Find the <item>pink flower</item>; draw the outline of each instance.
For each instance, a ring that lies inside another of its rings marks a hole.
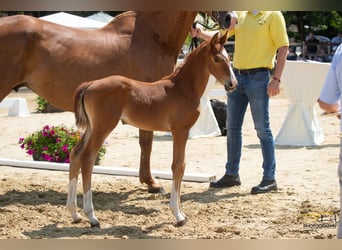
[[[30,148],[27,152],[27,154],[32,155],[33,155],[35,151],[31,149]]]
[[[67,151],[68,153],[68,145],[63,145],[62,150],[62,151],[66,153]]]
[[[19,144],[22,149],[25,149],[26,153],[30,155],[39,156],[40,161],[41,160],[53,162],[62,162],[69,163],[69,152],[72,147],[80,140],[80,132],[72,130],[69,131],[66,127],[60,126],[55,127],[53,126],[45,125],[42,130],[32,133],[29,137],[23,138],[24,137],[19,138]]]
[[[45,161],[49,161],[51,157],[47,154],[42,154],[42,156]]]

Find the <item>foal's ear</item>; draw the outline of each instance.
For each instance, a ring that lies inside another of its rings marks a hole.
[[[217,33],[215,33],[213,37],[211,39],[211,45],[214,46],[216,46],[214,45],[220,42],[219,33],[218,31]]]
[[[227,31],[222,38],[221,36],[220,38],[220,34],[218,31],[212,38],[210,43],[212,52],[215,54],[220,52],[227,39]]]
[[[226,31],[224,35],[220,38],[220,43],[221,45],[225,44],[228,38],[228,31]]]

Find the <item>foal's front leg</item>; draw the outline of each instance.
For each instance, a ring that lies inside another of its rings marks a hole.
[[[185,224],[186,218],[185,214],[181,211],[180,206],[180,196],[181,182],[184,174],[185,166],[185,148],[189,132],[189,130],[185,130],[181,131],[173,131],[173,158],[172,167],[173,176],[171,196],[170,203],[170,207],[173,213],[176,218],[177,226],[181,226]]]

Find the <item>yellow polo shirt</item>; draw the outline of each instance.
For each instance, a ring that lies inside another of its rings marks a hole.
[[[284,18],[280,11],[260,11],[258,14],[254,15],[249,11],[237,11],[238,19],[238,23],[235,28],[229,32],[229,36],[235,35],[235,45],[233,63],[234,67],[240,69],[247,69],[263,67],[273,68],[277,49],[284,46],[288,46],[289,42]]]

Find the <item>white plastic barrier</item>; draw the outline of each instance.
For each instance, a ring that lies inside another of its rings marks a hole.
[[[69,171],[69,163],[60,163],[40,161],[33,161],[17,160],[4,158],[0,158],[0,166],[7,166],[36,169],[47,170],[65,171]],[[96,174],[117,175],[120,176],[132,176],[139,177],[139,169],[131,169],[126,167],[104,166],[95,165],[93,169],[93,173]],[[185,172],[182,181],[201,182],[210,182],[216,180],[216,175],[201,173],[191,173]],[[152,175],[156,178],[171,180],[172,178],[172,174],[171,170],[152,170]]]
[[[29,114],[29,113],[26,100],[25,98],[6,98],[1,102],[0,103],[0,108],[8,108],[8,116],[28,116]]]

